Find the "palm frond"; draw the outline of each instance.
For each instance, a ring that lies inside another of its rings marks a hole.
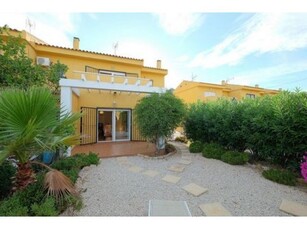
[[[47,194],[50,195],[54,196],[56,200],[60,200],[64,198],[65,195],[69,195],[78,196],[78,194],[75,188],[70,179],[61,172],[57,170],[53,169],[52,168],[45,176],[44,185],[47,190]]]

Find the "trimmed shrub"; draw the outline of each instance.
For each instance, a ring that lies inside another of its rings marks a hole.
[[[268,179],[277,183],[291,186],[295,186],[297,181],[295,174],[290,171],[286,170],[272,169],[268,169],[270,170],[263,171],[262,175],[267,179]]]
[[[12,180],[11,178],[15,175],[16,171],[16,169],[9,161],[5,160],[0,166],[0,200],[4,198],[9,195],[10,192],[12,187]]]
[[[75,210],[79,211],[83,206],[82,199],[80,197],[76,197],[69,195],[65,195],[63,200],[60,202],[56,203],[56,207],[57,209],[60,213],[64,211],[69,207],[71,207]]]
[[[192,153],[199,153],[201,152],[203,148],[203,144],[199,141],[194,141],[196,142],[191,143],[189,147],[189,151]]]
[[[225,151],[221,145],[215,143],[211,143],[209,144],[204,144],[203,150],[202,151],[202,155],[207,158],[219,159],[220,160],[222,155],[226,152]]]
[[[12,196],[0,202],[0,216],[28,216],[28,207],[23,204],[21,200],[18,196]]]
[[[249,158],[248,153],[232,151],[228,151],[221,156],[221,160],[226,163],[234,165],[241,165],[245,164],[248,160]]]
[[[91,152],[88,154],[80,153],[73,156],[69,157],[62,158],[58,160],[51,165],[51,167],[61,171],[66,170],[78,169],[79,170],[86,166],[93,164],[97,165],[99,162],[99,158],[97,154]]]
[[[79,170],[74,168],[73,169],[67,170],[65,170],[67,169],[61,170],[63,174],[65,174],[73,183],[77,183],[76,182],[78,178]]]
[[[32,211],[35,216],[56,216],[60,213],[56,210],[55,202],[54,198],[50,197],[46,198],[43,203],[39,204],[36,203],[31,206]]]

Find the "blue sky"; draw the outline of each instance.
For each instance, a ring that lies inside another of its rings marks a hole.
[[[169,73],[166,79],[166,88],[174,88],[183,80],[192,80],[219,84],[223,79],[233,84],[252,85],[258,84],[265,88],[293,90],[297,87],[307,92],[307,13],[262,12],[258,13],[247,12],[243,13],[221,12],[170,12],[166,13],[122,12],[87,12],[83,13],[75,12],[47,12],[43,13],[35,12],[27,13],[18,11],[10,13],[0,12],[0,25],[8,24],[12,28],[25,29],[50,44],[68,47],[72,47],[72,37],[80,37],[80,49],[107,53],[143,59],[146,66],[155,67],[157,58],[162,60],[162,67],[168,69]],[[33,26],[29,27],[26,22],[28,18]],[[115,52],[113,45],[118,42],[118,47]]]

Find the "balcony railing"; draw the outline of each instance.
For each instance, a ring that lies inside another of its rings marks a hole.
[[[73,74],[73,79],[81,80],[86,81],[95,81],[103,83],[109,83],[113,84],[114,83],[119,84],[130,85],[143,86],[152,87],[154,82],[150,79],[137,77],[125,76],[124,74],[118,73],[112,73],[108,74],[104,73],[95,73],[78,71],[74,71]]]

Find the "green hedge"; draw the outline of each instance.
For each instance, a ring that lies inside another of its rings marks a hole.
[[[190,106],[188,112],[184,125],[186,136],[193,141],[200,141],[204,143],[216,142],[228,150],[243,152],[247,147],[253,151],[253,156],[258,159],[267,161],[271,163],[279,165],[285,168],[294,168],[299,171],[299,165],[307,145],[307,93],[298,91],[292,92],[284,91],[274,96],[270,96],[258,97],[254,99],[245,99],[238,101],[223,99],[214,102],[202,103],[198,102]]]
[[[295,186],[297,181],[295,174],[290,171],[286,170],[272,169],[270,169],[262,172],[262,174],[265,178],[278,183],[293,186]]]
[[[247,153],[232,151],[228,151],[221,156],[221,160],[229,164],[236,165],[241,165],[246,164],[249,158],[248,154]]]
[[[202,155],[207,158],[219,159],[220,160],[222,155],[225,153],[225,149],[221,146],[219,144],[213,143],[209,143],[211,144],[204,144],[202,152]]]
[[[192,153],[199,153],[201,152],[203,148],[203,144],[199,141],[194,141],[196,142],[192,142],[189,147],[189,151]]]

